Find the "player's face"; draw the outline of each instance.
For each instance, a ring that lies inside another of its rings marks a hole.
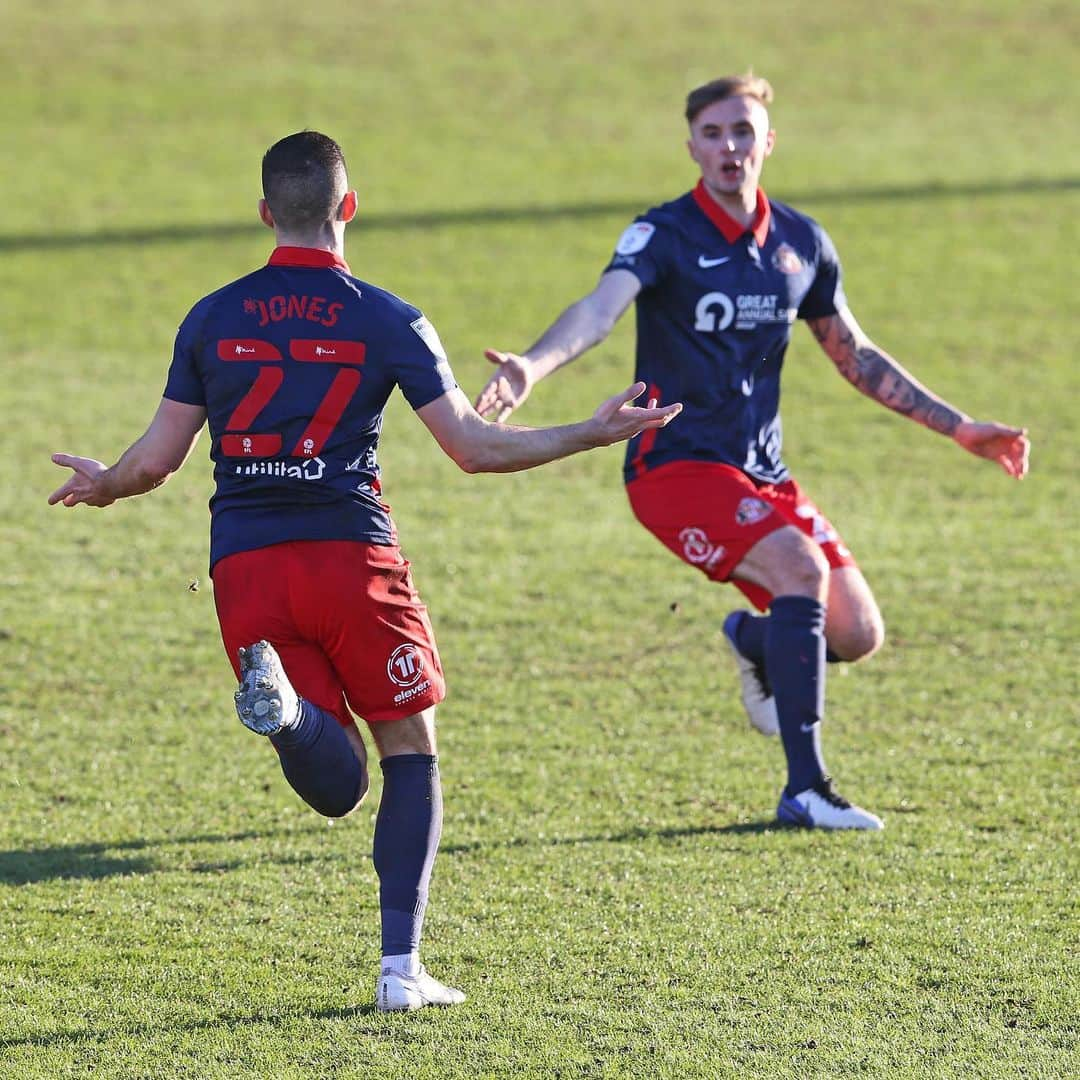
[[[756,191],[765,158],[772,152],[776,133],[770,129],[767,110],[759,101],[744,94],[715,102],[701,111],[690,124],[690,138],[687,145],[691,156],[699,166],[706,186],[718,195],[753,195]]]

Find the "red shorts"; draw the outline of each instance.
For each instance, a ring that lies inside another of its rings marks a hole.
[[[731,576],[745,555],[761,538],[789,524],[798,528],[817,542],[831,567],[854,566],[856,561],[834,528],[792,479],[779,484],[759,484],[735,467],[713,462],[677,461],[664,464],[629,482],[627,491],[633,511],[640,522],[680,558],[703,571],[712,581],[732,581],[759,610],[766,610],[772,598],[766,589]]]
[[[349,541],[294,541],[234,554],[219,560],[213,571],[215,601],[225,650],[239,679],[237,649],[264,638],[274,645],[298,694],[334,715],[344,725],[351,723],[350,710],[368,722],[401,719],[436,704],[445,697],[445,681],[428,614],[412,583],[408,565],[397,547]]]

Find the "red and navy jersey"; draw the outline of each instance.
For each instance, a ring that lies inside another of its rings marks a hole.
[[[196,304],[179,328],[164,397],[207,408],[216,489],[211,501],[210,567],[229,554],[295,540],[356,540],[377,544],[396,543],[395,526],[382,500],[376,451],[384,407],[396,385],[416,410],[456,387],[437,333],[421,312],[392,294],[354,278],[342,258],[318,249],[279,247],[266,266],[218,290]]]
[[[795,318],[811,319],[834,314],[845,304],[838,256],[828,236],[815,221],[781,203],[769,201],[759,189],[756,217],[749,230],[732,219],[711,199],[700,181],[696,190],[643,214],[624,232],[606,269],[631,271],[643,284],[636,301],[637,340],[636,376],[661,403],[681,401],[684,407],[676,423],[641,433],[628,443],[625,470],[627,482],[662,463],[677,459],[730,463],[761,482],[780,483],[789,476],[781,458],[782,431],[779,410],[781,368]]]

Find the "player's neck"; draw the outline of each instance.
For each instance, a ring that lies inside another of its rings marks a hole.
[[[755,221],[757,209],[757,188],[730,193],[717,191],[706,181],[704,185],[705,190],[709,197],[734,220],[749,229]]]
[[[294,247],[307,248],[328,251],[344,259],[344,229],[336,229],[328,224],[316,233],[306,233],[302,234],[275,229],[275,239],[277,247]]]

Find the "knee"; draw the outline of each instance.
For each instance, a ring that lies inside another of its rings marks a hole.
[[[826,558],[817,545],[808,543],[794,548],[782,566],[777,568],[777,584],[776,595],[802,595],[824,600],[827,592],[830,569]]]
[[[845,662],[856,662],[867,659],[880,649],[885,639],[885,626],[880,614],[876,610],[839,632],[829,635],[829,647]]]
[[[361,805],[368,791],[369,785],[369,776],[366,768],[362,767],[354,785],[335,792],[323,791],[317,796],[304,798],[307,803],[322,816],[333,819],[345,818]]]
[[[421,712],[403,718],[369,723],[369,729],[376,744],[380,759],[403,754],[436,755],[435,722],[435,707],[430,707]]]
[[[827,559],[819,546],[796,527],[788,525],[778,529],[755,544],[736,568],[735,576],[764,588],[775,597],[791,595],[809,597],[824,602],[828,595],[830,570]]]

